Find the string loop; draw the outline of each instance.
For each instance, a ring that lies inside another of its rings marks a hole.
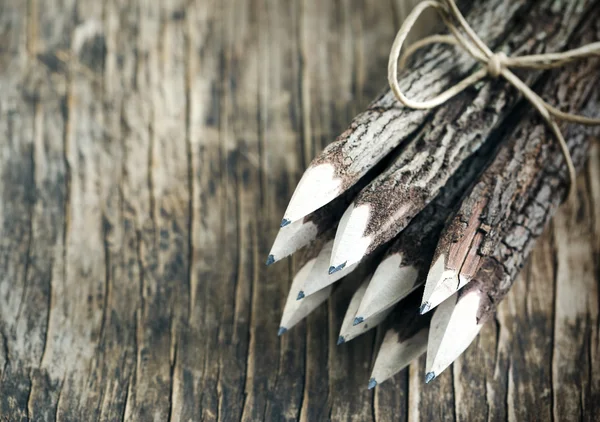
[[[600,119],[596,119],[560,111],[546,102],[513,73],[509,68],[522,68],[544,70],[558,67],[586,57],[600,56],[600,42],[594,42],[578,48],[559,53],[552,53],[513,57],[509,57],[503,52],[493,53],[475,32],[458,9],[454,0],[424,0],[416,5],[400,27],[391,49],[388,64],[388,82],[396,98],[405,106],[415,109],[429,109],[441,105],[464,90],[488,76],[497,78],[501,76],[517,89],[536,109],[546,122],[556,138],[566,162],[570,181],[570,195],[574,191],[576,172],[567,144],[554,119],[559,119],[570,122],[588,125],[600,125]],[[428,100],[418,101],[405,97],[399,86],[397,76],[399,59],[402,67],[408,57],[420,48],[435,43],[443,43],[457,45],[484,66],[440,94]],[[422,13],[429,8],[435,9],[452,35],[435,35],[424,38],[409,46],[401,58],[400,52],[408,34]],[[464,31],[465,36],[458,30]]]

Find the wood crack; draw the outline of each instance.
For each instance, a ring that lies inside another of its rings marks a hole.
[[[130,375],[127,379],[127,383],[124,390],[125,392],[124,402],[123,407],[121,414],[121,420],[124,421],[129,419],[127,416],[130,414],[128,413],[129,407],[130,400],[129,402],[130,397],[131,379],[132,375]]]
[[[174,337],[171,330],[171,335],[175,338],[173,346],[172,345],[173,350],[173,354],[172,361],[170,364],[170,370],[169,374],[170,378],[169,391],[168,421],[172,420],[174,408],[173,409],[174,399],[174,392],[175,374],[175,370],[177,363],[178,352],[177,333]]]
[[[555,380],[555,369],[556,365],[555,346],[557,339],[556,332],[557,320],[556,315],[558,283],[558,262],[556,244],[554,224],[550,223],[550,229],[552,233],[551,240],[551,246],[553,266],[552,272],[553,276],[552,284],[553,288],[553,297],[552,308],[554,311],[554,315],[552,327],[552,346],[550,352],[550,378],[551,400],[552,411],[551,414],[552,422],[560,420],[557,415],[557,406]]]
[[[0,374],[1,378],[0,379],[4,380],[6,375],[6,369],[10,362],[10,357],[9,353],[8,340],[6,335],[0,324],[0,335],[2,339],[3,351],[5,359],[4,360],[4,364],[2,370]]]
[[[102,308],[102,313],[98,339],[98,345],[100,345],[104,338],[104,333],[111,294],[111,269],[110,250],[109,231],[111,230],[110,223],[104,212],[103,212],[101,217],[102,223],[102,235],[104,258],[104,273],[105,277],[104,282],[104,294]]]
[[[196,204],[194,181],[196,173],[194,166],[194,151],[192,145],[192,101],[191,97],[192,87],[192,61],[189,59],[185,61],[185,129],[187,164],[188,202],[188,240],[187,244],[188,250],[188,266],[187,277],[189,293],[188,314],[188,324],[190,323],[194,314],[193,310],[195,305],[197,289],[196,279],[193,273],[195,266],[195,255],[194,234],[196,230],[195,211],[195,202]],[[191,57],[194,53],[189,33],[186,31],[184,36],[187,54]]]

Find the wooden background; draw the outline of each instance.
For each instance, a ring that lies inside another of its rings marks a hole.
[[[278,323],[295,266],[292,259],[267,268],[263,264],[292,191],[307,163],[384,87],[388,50],[405,10],[396,0],[277,1],[273,0],[79,0],[0,0],[0,420],[258,421],[301,420],[305,421],[490,420],[598,420],[600,416],[599,285],[600,275],[600,146],[594,145],[586,171],[579,176],[578,199],[563,205],[495,319],[457,362],[430,385],[424,385],[424,358],[371,392],[366,388],[380,332],[372,332],[344,346],[334,346],[344,310],[356,282],[350,280],[306,322],[277,338]]]

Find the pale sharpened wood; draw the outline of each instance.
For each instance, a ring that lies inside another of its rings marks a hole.
[[[310,247],[303,250],[296,257],[296,263],[300,268],[294,275],[283,310],[279,326],[278,335],[282,335],[310,314],[320,305],[328,299],[332,292],[333,285],[326,287],[318,291],[312,295],[304,296],[299,295],[303,288],[306,279],[310,277],[314,272],[314,268],[318,263],[318,257],[326,245],[332,242],[333,232],[329,231],[329,235],[321,239],[317,239]]]
[[[375,315],[372,316],[368,319],[357,319],[357,309],[364,295],[371,278],[373,274],[369,274],[367,277],[355,291],[347,308],[339,333],[337,344],[340,345],[353,339],[378,326],[389,314],[392,310],[392,308],[384,310]]]
[[[418,303],[422,294],[421,288],[396,305],[382,325],[382,330],[386,332],[379,346],[369,382],[369,388],[373,388],[390,378],[416,360],[426,351],[429,326],[431,315],[420,315]]]

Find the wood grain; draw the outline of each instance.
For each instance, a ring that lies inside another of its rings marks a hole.
[[[339,326],[359,276],[343,283],[329,302],[281,338],[275,334],[296,263],[293,257],[265,270],[264,260],[291,191],[313,156],[338,135],[384,86],[388,51],[404,8],[396,1],[316,1],[231,0],[151,1],[0,0],[0,129],[3,139],[0,156],[0,421],[35,420],[240,420],[369,421],[483,419],[594,419],[599,412],[598,283],[600,276],[600,151],[594,145],[585,173],[578,179],[578,199],[560,209],[512,291],[500,307],[496,324],[489,324],[463,357],[430,386],[423,383],[424,357],[374,391],[366,388],[380,332],[370,332],[343,346],[335,347]]]

